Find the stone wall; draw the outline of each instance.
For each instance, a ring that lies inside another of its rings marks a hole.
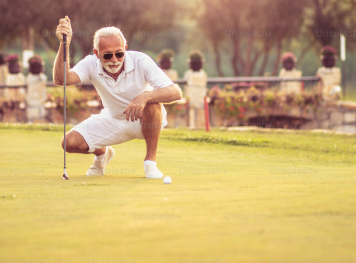
[[[213,106],[209,106],[210,123],[211,127],[230,126],[252,126],[272,128],[293,128],[306,130],[319,129],[327,129],[333,131],[339,132],[356,133],[356,103],[352,102],[336,101],[322,102],[320,106],[316,108],[312,106],[302,107],[281,108],[275,107],[270,110],[268,119],[263,112],[257,113],[252,110],[245,111],[245,121],[239,121],[223,118],[219,116]],[[4,109],[4,113],[0,114],[3,122],[26,122],[26,109]],[[188,112],[177,114],[171,114],[168,110],[168,127],[174,128],[183,127],[188,127],[189,121]],[[88,107],[85,111],[81,111],[72,116],[68,116],[68,123],[76,124],[87,118],[92,114],[96,114],[100,112],[100,107]],[[63,115],[55,108],[46,108],[47,112],[45,122],[63,123]],[[205,121],[204,110],[197,110],[196,115],[198,124],[198,128],[205,128]]]
[[[336,101],[330,102],[323,102],[321,106],[314,111],[314,113],[309,116],[310,121],[301,127],[303,129],[328,129],[334,131],[352,133],[356,133],[356,103],[352,102]]]
[[[211,127],[230,126],[254,126],[272,128],[293,128],[306,130],[319,129],[326,129],[339,132],[356,133],[356,103],[352,102],[337,101],[327,102],[323,101],[318,108],[311,106],[284,108],[275,107],[270,109],[270,111],[267,118],[264,112],[258,113],[252,110],[245,111],[245,121],[239,121],[231,119],[223,118],[217,114],[216,110],[211,106],[209,107],[210,123]],[[168,112],[168,127],[176,128],[179,127],[188,127],[188,114],[175,115]],[[204,128],[205,126],[204,110],[202,110],[197,114],[199,126],[199,128]]]

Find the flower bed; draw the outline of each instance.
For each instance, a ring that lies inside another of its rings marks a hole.
[[[305,92],[297,95],[289,95],[278,92],[276,88],[265,90],[257,89],[253,86],[247,89],[242,89],[235,91],[234,85],[226,85],[222,88],[215,86],[209,90],[208,96],[210,101],[209,106],[210,120],[211,126],[240,126],[255,125],[253,121],[263,123],[263,121],[271,123],[278,122],[283,124],[274,124],[270,127],[287,127],[282,123],[289,119],[297,119],[299,125],[288,125],[294,127],[300,126],[300,120],[309,120],[314,119],[323,109],[320,105],[322,101],[319,95],[312,91]],[[67,89],[67,116],[68,122],[75,124],[84,120],[92,114],[98,114],[103,107],[100,97],[95,90],[85,90],[70,85]],[[46,119],[48,122],[63,123],[63,88],[47,88],[47,100],[45,104],[47,111]],[[164,104],[168,114],[169,127],[188,127],[188,105],[187,100],[183,99],[179,101],[171,104]],[[6,104],[2,106],[3,110],[13,111],[13,109],[7,110]],[[204,115],[200,114],[198,118],[204,119]]]
[[[273,88],[263,91],[257,89],[253,86],[246,90],[233,91],[232,85],[226,85],[222,90],[217,85],[209,90],[210,104],[216,112],[218,116],[222,118],[227,126],[237,126],[250,120],[251,117],[262,117],[267,119],[272,115],[286,116],[305,117],[306,112],[316,111],[321,101],[321,97],[316,93],[312,91],[306,92],[299,94],[288,95],[277,91],[277,89]],[[297,115],[299,111],[301,114]]]
[[[69,86],[66,90],[66,95],[67,99],[66,104],[66,115],[69,121],[77,123],[82,121],[89,117],[93,113],[99,113],[103,106],[100,98],[96,91],[89,91],[81,90],[74,86]],[[47,99],[45,105],[48,111],[49,115],[47,119],[52,122],[63,122],[63,89],[59,88],[47,88]]]

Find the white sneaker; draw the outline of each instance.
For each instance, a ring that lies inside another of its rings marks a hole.
[[[97,176],[104,175],[105,171],[105,169],[107,165],[113,157],[115,155],[115,151],[114,150],[111,146],[107,146],[106,148],[104,160],[102,162],[94,160],[91,166],[88,170],[86,174],[86,175],[91,176]]]
[[[145,167],[145,172],[146,178],[157,179],[163,178],[163,173],[159,171],[159,169],[155,166],[157,165],[151,164],[147,164]]]

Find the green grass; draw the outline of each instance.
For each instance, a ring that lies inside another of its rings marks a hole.
[[[137,140],[114,146],[116,154],[107,169],[108,175],[100,177],[89,177],[84,175],[92,160],[93,155],[67,154],[69,182],[62,180],[63,153],[60,144],[62,134],[60,126],[0,126],[0,262],[87,262],[173,262],[182,263],[203,262],[264,262],[268,263],[287,262],[356,262],[355,244],[356,240],[356,191],[355,166],[356,136],[302,132],[274,132],[252,131],[234,132],[213,130],[210,134],[200,131],[176,130],[166,130],[162,132],[158,153],[158,165],[162,172],[172,178],[172,185],[164,185],[162,180],[145,179],[142,161],[145,154],[145,141]]]

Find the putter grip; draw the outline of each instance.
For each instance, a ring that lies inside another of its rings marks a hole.
[[[67,54],[66,55],[67,51],[67,35],[63,34],[63,44],[64,48],[63,53],[63,61],[66,62]]]

